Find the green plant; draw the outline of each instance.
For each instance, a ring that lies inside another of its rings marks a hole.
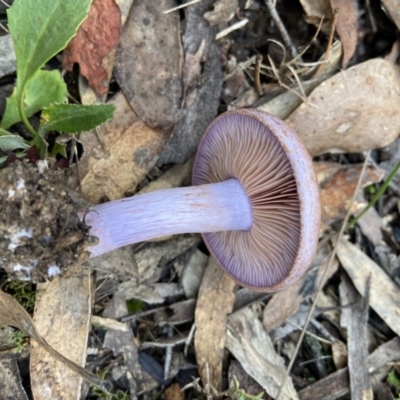
[[[396,374],[395,370],[391,370],[393,371],[390,371],[387,377],[387,382],[394,387],[398,395],[399,393],[400,395],[400,379],[398,375]],[[399,397],[400,399],[400,396]]]
[[[6,282],[3,289],[6,293],[7,292],[13,296],[28,313],[33,312],[36,296],[36,292],[33,284],[28,282],[24,282],[16,280],[11,280]]]
[[[17,83],[12,94],[7,100],[6,109],[0,124],[0,151],[15,151],[18,157],[24,156],[29,148],[35,145],[42,160],[48,156],[48,147],[45,134],[51,130],[73,134],[89,130],[103,123],[112,117],[115,108],[110,105],[98,105],[88,106],[64,104],[67,97],[67,88],[58,70],[49,71],[41,69],[49,60],[66,47],[83,21],[87,17],[92,0],[34,0],[16,0],[7,12],[10,33],[12,38],[17,60]],[[6,130],[21,120],[31,134],[31,139],[27,140]],[[39,129],[35,130],[27,119],[38,111],[42,111]],[[51,150],[51,155],[61,154],[65,156],[65,150],[61,145],[57,145]],[[5,156],[0,161],[4,162]]]
[[[97,398],[95,399],[114,400],[129,400],[130,396],[128,392],[125,392],[118,390],[114,393],[104,391],[97,387],[93,387],[91,391],[91,394]],[[102,371],[99,375],[104,380],[109,372],[107,369]]]
[[[22,351],[24,349],[25,345],[25,340],[26,336],[24,332],[20,330],[16,330],[11,336],[11,339],[15,345],[15,347],[13,350],[14,353],[18,353]]]

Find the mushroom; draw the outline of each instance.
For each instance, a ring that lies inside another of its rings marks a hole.
[[[94,257],[123,246],[171,234],[186,233],[201,233],[208,248],[228,274],[240,285],[259,291],[274,291],[283,289],[292,284],[305,273],[315,253],[319,235],[320,208],[318,188],[310,156],[298,137],[282,120],[256,109],[243,109],[224,113],[214,120],[208,128],[200,144],[193,170],[193,187],[162,190],[106,203],[92,207],[80,216],[89,228],[89,234],[98,238],[98,242],[89,248],[90,256]]]

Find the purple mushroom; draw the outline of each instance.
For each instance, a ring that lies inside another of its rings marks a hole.
[[[244,109],[224,113],[213,121],[207,130],[200,144],[193,170],[193,186],[189,187],[163,190],[114,201],[90,208],[85,214],[85,222],[89,227],[89,234],[98,238],[98,243],[88,248],[92,258],[123,246],[167,235],[183,233],[202,233],[206,245],[227,273],[241,285],[259,291],[274,291],[283,289],[297,280],[305,273],[315,253],[319,235],[320,208],[318,188],[310,156],[296,134],[280,119],[256,109]]]

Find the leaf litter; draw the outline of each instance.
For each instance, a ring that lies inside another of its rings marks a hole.
[[[373,226],[361,223],[350,232],[350,238],[335,245],[334,235],[350,204],[364,156],[361,152],[385,146],[398,137],[398,65],[378,58],[391,49],[390,34],[386,36],[387,50],[373,53],[365,47],[366,33],[377,28],[388,33],[392,26],[378,10],[360,5],[364,15],[344,2],[324,2],[325,11],[317,10],[311,1],[303,0],[295,6],[285,8],[277,1],[277,10],[301,56],[295,60],[290,60],[288,48],[268,41],[268,35],[279,43],[284,41],[262,1],[248,2],[246,10],[240,2],[236,11],[223,2],[202,1],[174,12],[167,28],[174,32],[165,35],[174,39],[161,49],[150,44],[145,36],[154,32],[161,41],[162,11],[174,5],[163,1],[149,16],[143,2],[134,2],[128,17],[143,24],[134,37],[136,53],[129,52],[131,44],[121,37],[118,45],[120,52],[114,73],[122,93],[111,84],[109,93],[118,116],[95,131],[81,134],[80,138],[84,151],[79,167],[73,166],[68,187],[80,191],[93,203],[122,197],[150,184],[181,186],[189,174],[172,165],[190,160],[205,128],[219,110],[235,108],[245,92],[247,105],[276,110],[298,131],[312,155],[318,155],[315,169],[319,178],[324,215],[321,247],[307,275],[296,285],[272,296],[248,293],[244,290],[215,288],[215,280],[207,283],[208,266],[197,295],[199,278],[192,280],[186,270],[203,271],[207,256],[198,237],[167,238],[159,243],[143,244],[85,264],[96,275],[80,274],[75,261],[68,264],[71,276],[48,282],[46,292],[50,304],[66,300],[63,306],[45,309],[38,303],[35,313],[36,323],[44,329],[50,320],[67,316],[69,307],[80,310],[77,314],[86,318],[79,330],[80,349],[69,355],[84,361],[87,349],[84,337],[89,336],[89,349],[98,354],[88,363],[108,372],[115,389],[128,391],[132,398],[154,394],[160,384],[168,386],[165,397],[172,398],[188,383],[209,398],[216,398],[218,390],[232,396],[236,380],[228,374],[239,360],[243,373],[252,377],[269,396],[276,397],[288,360],[292,357],[299,330],[304,323],[320,282],[325,282],[298,358],[279,398],[332,399],[348,394],[368,398],[379,389],[374,382],[380,377],[383,386],[396,396],[396,389],[386,383],[386,377],[400,353],[398,318],[399,235],[396,228],[399,212],[396,202],[399,194],[393,185],[375,211]],[[34,390],[34,398],[40,398],[45,383],[65,396],[69,389],[59,386],[57,378],[31,366],[32,377],[38,384]],[[381,162],[385,160],[382,150],[376,150],[362,184],[372,191],[382,178]],[[90,336],[88,317],[91,313],[122,322],[106,330],[97,324]],[[247,61],[257,53],[262,53],[261,74],[262,95],[253,89],[256,65]],[[245,17],[251,22],[215,43],[215,33]],[[8,307],[1,324],[19,325],[23,319],[13,305]],[[332,45],[320,34],[311,40],[322,20],[321,30],[329,37],[334,23],[341,46]],[[61,328],[54,347],[67,348],[72,339],[65,327]],[[326,275],[327,257],[332,250],[328,241],[332,234],[339,261],[330,265]],[[352,209],[356,214],[371,196],[366,191],[358,195]],[[341,48],[330,69],[313,76],[337,48]],[[174,83],[167,96],[159,92],[168,87],[159,72],[170,73]],[[89,280],[103,293],[91,305]],[[390,0],[384,3],[395,24],[398,16]],[[363,318],[363,324],[355,327],[346,311]],[[73,293],[73,279],[85,296],[61,295]],[[161,21],[145,30],[147,16]],[[40,353],[32,345],[31,359],[41,360]],[[242,378],[238,384],[250,393],[250,385]],[[208,25],[203,14],[215,10],[209,15],[215,25]],[[50,278],[39,267],[36,279]],[[193,389],[187,389],[181,398],[193,398]],[[197,297],[197,306],[185,302],[193,295]],[[333,357],[337,371],[326,368]],[[70,250],[71,254],[85,254],[83,248]],[[217,335],[212,352],[206,342],[214,339]],[[302,6],[306,12],[306,19],[298,18]],[[220,96],[229,83],[234,90]],[[225,306],[220,314],[212,304]],[[193,321],[198,324],[198,332],[193,335]],[[80,390],[74,388],[70,393],[73,399]],[[129,304],[132,298],[137,307],[134,312]],[[25,235],[21,240],[28,243],[32,239]],[[395,152],[389,156],[393,160],[400,155]],[[94,392],[88,392],[87,398],[95,398]],[[199,373],[202,381],[192,381]],[[51,366],[57,376],[58,365]],[[222,83],[222,75],[231,77]],[[301,46],[310,47],[303,54]],[[274,87],[273,95],[265,92]],[[60,192],[69,192],[65,185]],[[88,59],[96,62],[93,54]]]

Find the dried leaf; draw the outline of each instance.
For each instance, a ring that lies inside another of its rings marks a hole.
[[[400,71],[399,67],[381,59],[372,59],[348,69],[335,75],[324,82],[314,90],[308,98],[308,104],[303,104],[286,120],[301,138],[311,155],[316,155],[328,152],[360,152],[365,150],[383,147],[396,139],[400,131],[400,115],[397,111],[400,107],[400,98],[396,88],[400,87]]]
[[[18,366],[16,357],[11,357],[7,354],[0,354],[0,396],[2,399],[23,400],[28,400],[28,397],[22,384],[21,379],[20,372]]]
[[[34,320],[38,333],[58,352],[82,367],[85,365],[87,340],[88,333],[91,327],[90,323],[91,319],[91,287],[94,282],[86,273],[72,278],[58,279],[37,286],[38,293],[35,305]],[[35,397],[42,400],[51,399],[73,400],[80,397],[81,391],[82,378],[54,358],[42,347],[36,343],[32,343],[31,350],[30,366],[32,391]],[[70,336],[73,331],[73,341]]]
[[[196,249],[190,257],[186,264],[181,277],[181,283],[187,298],[196,298],[197,296],[204,272],[207,266],[208,261],[208,257],[202,252],[200,250]]]
[[[370,278],[370,305],[374,310],[397,335],[400,335],[400,292],[398,287],[392,280],[379,266],[357,247],[348,241],[342,240],[337,245],[337,254],[340,262],[352,280],[356,288],[361,295],[366,294],[366,284]]]
[[[349,391],[349,383],[348,370],[347,368],[343,368],[318,381],[317,382],[306,387],[299,392],[302,400],[334,400],[346,395]],[[383,344],[368,356],[368,369],[370,374],[379,368],[392,361],[400,359],[400,337],[395,337],[395,338]]]
[[[333,15],[329,0],[299,0],[304,10],[305,14],[305,19],[307,23],[317,26],[321,23],[321,19],[325,21],[322,25],[322,31],[328,35]]]
[[[336,29],[341,41],[343,48],[342,68],[345,68],[353,55],[355,51],[357,43],[357,21],[358,11],[355,2],[352,0],[330,0],[331,4],[332,10],[337,10],[338,13],[336,25]]]
[[[361,165],[341,165],[336,163],[320,162],[313,163],[315,169],[320,188],[321,212],[321,222],[320,232],[324,231],[330,227],[332,223],[345,217],[356,187],[362,167]],[[366,169],[362,181],[362,188],[374,183],[379,182],[383,177],[383,171],[370,167]],[[361,198],[357,198],[352,207],[352,213],[358,213],[367,203]]]
[[[165,395],[165,400],[185,400],[185,392],[181,390],[179,383],[175,383],[173,384],[167,388],[165,390],[164,397]]]
[[[235,13],[238,7],[238,0],[219,0],[215,2],[213,11],[206,12],[203,17],[212,25],[216,25],[221,23],[230,21],[235,15]]]
[[[222,83],[221,50],[215,39],[218,27],[212,26],[203,18],[204,13],[210,10],[215,0],[203,0],[184,9],[186,21],[182,38],[183,49],[185,54],[184,69],[185,84],[184,91],[184,102],[181,117],[175,128],[174,133],[158,161],[158,165],[184,163],[197,151],[198,145],[207,127],[217,114],[221,98]]]
[[[354,286],[346,274],[342,272],[341,277],[341,282],[339,286],[339,292],[343,309],[341,315],[341,326],[347,330],[348,366],[350,378],[350,384],[351,398],[367,400],[368,398],[373,399],[371,386],[367,366],[368,348],[367,335],[368,329],[367,325],[368,313],[368,295],[364,298],[357,292]],[[345,308],[349,304],[353,306]],[[365,393],[369,395],[364,397]]]
[[[183,294],[183,291],[178,284],[174,283],[158,283],[150,285],[139,285],[138,286],[136,282],[128,281],[120,284],[117,294],[123,295],[127,299],[138,299],[149,304],[156,304],[163,303],[167,297],[173,296],[177,296]]]
[[[222,381],[222,365],[226,338],[227,320],[227,315],[232,311],[235,298],[234,290],[236,284],[222,269],[216,260],[211,256],[207,267],[203,277],[196,306],[195,317],[196,328],[195,337],[195,347],[197,362],[199,369],[200,376],[204,385],[209,384],[217,390],[221,389]]]
[[[33,339],[49,353],[53,357],[81,376],[89,382],[105,390],[109,390],[109,383],[101,379],[87,370],[77,365],[53,349],[39,334],[30,316],[13,297],[0,290],[0,325],[6,325],[16,327],[23,331]]]
[[[388,13],[396,25],[399,30],[400,28],[400,10],[399,5],[397,0],[382,0],[382,3],[386,9]]]
[[[146,0],[136,0],[131,7],[129,16],[122,33],[116,63],[115,74],[117,81],[130,104],[143,122],[150,126],[164,129],[173,127],[179,119],[182,100],[182,52],[180,40],[180,24],[179,13],[162,14],[162,10],[169,9],[176,5],[175,0],[162,0],[154,3]]]
[[[75,62],[79,64],[81,74],[88,80],[89,86],[93,88],[99,95],[105,94],[108,90],[107,78],[107,72],[101,65],[102,60],[117,44],[119,39],[121,26],[121,12],[114,0],[93,0],[88,16],[79,29],[76,36],[71,40],[63,54],[63,68],[72,71]]]
[[[112,200],[123,197],[127,190],[131,190],[143,179],[154,164],[169,138],[171,132],[150,128],[141,121],[126,101],[122,93],[118,93],[109,104],[113,104],[115,108],[114,118],[98,128],[82,135],[81,139],[85,152],[80,160],[79,169],[81,180],[81,192],[93,205],[99,203],[101,198],[106,197]],[[70,179],[69,186],[74,190],[79,189],[78,175],[76,172]]]
[[[228,326],[226,347],[240,363],[250,376],[257,381],[270,396],[274,398],[283,379],[285,368],[283,360],[275,351],[271,339],[254,312],[248,308],[246,308],[231,315],[228,320]],[[290,377],[286,381],[286,382],[281,394],[280,399],[285,400],[292,400],[299,399]]]

